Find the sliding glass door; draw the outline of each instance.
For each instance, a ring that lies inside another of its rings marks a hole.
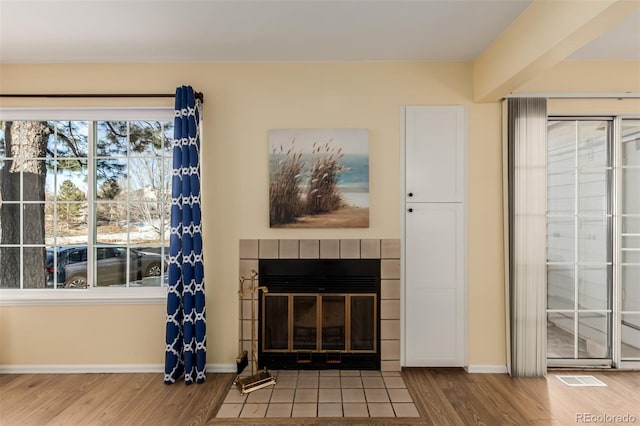
[[[620,168],[618,172],[619,186],[619,198],[617,202],[620,214],[618,248],[619,246],[619,265],[616,272],[620,282],[620,287],[618,292],[620,296],[620,318],[616,330],[616,342],[619,346],[619,362],[621,367],[640,368],[640,119],[621,120],[620,152],[619,156]]]
[[[640,119],[586,118],[550,118],[548,122],[547,207],[547,349],[549,366],[609,366],[622,366],[640,363]]]
[[[547,213],[547,282],[548,354],[549,364],[611,364],[612,350],[612,311],[613,257],[611,240],[612,230],[612,120],[602,119],[583,120],[549,120],[548,124]]]

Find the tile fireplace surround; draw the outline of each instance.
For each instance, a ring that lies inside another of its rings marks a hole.
[[[304,239],[242,239],[240,243],[239,277],[249,277],[251,269],[259,272],[259,259],[381,259],[381,298],[380,305],[381,371],[400,371],[400,239],[324,239],[320,240]],[[251,303],[248,295],[241,303],[242,323],[244,339],[242,343],[243,348],[251,353],[250,347],[251,325],[250,326]]]

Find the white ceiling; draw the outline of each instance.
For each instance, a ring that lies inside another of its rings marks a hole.
[[[211,1],[169,0],[86,0],[66,1],[0,0],[0,63],[136,62],[227,61],[395,61],[399,60],[460,61],[474,60],[530,4],[532,0],[388,0],[288,0],[215,0]],[[575,53],[571,58],[597,60],[640,60],[640,11],[617,28]]]

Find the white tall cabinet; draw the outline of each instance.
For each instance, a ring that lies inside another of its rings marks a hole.
[[[402,358],[403,366],[464,366],[466,353],[466,270],[465,266],[466,240],[465,224],[467,115],[465,106],[413,106],[403,108],[403,156],[402,160],[404,200],[403,205],[404,213],[402,246],[404,343]]]

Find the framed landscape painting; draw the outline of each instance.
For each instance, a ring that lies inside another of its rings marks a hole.
[[[269,154],[270,226],[276,228],[360,228],[369,227],[369,170],[368,131],[364,129],[275,129],[268,132]]]

